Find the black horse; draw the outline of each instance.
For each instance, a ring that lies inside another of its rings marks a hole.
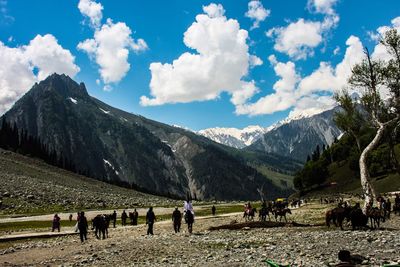
[[[279,221],[282,221],[282,218],[286,219],[285,220],[286,223],[287,221],[286,214],[292,214],[290,209],[288,208],[285,208],[281,209],[277,209],[274,211],[276,222],[279,215],[280,219]]]
[[[352,210],[350,213],[350,218],[352,226],[352,230],[360,229],[364,229],[368,227],[367,225],[368,221],[368,217],[362,212],[361,208],[357,207],[353,209]]]
[[[273,211],[270,208],[266,207],[262,207],[259,212],[259,217],[260,221],[261,221],[265,222],[266,220],[267,215],[270,221],[270,217],[269,213]]]
[[[186,210],[184,217],[185,221],[188,226],[188,232],[191,233],[192,233],[193,225],[194,221],[194,217],[193,213],[189,210],[187,212]]]
[[[95,235],[97,239],[100,239],[102,234],[103,239],[108,238],[108,230],[111,218],[111,215],[107,215],[101,214],[103,215],[97,215],[92,221],[92,231],[94,228],[95,232]]]

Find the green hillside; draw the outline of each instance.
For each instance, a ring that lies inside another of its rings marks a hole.
[[[344,136],[340,141],[334,144],[320,155],[317,161],[312,161],[308,162],[303,170],[296,174],[295,183],[297,189],[303,194],[311,196],[327,195],[337,193],[361,193],[361,187],[359,175],[358,162],[359,154],[356,150],[354,143],[350,137]],[[390,156],[389,146],[383,141],[378,148],[374,150],[368,158],[369,171],[371,175],[371,181],[377,193],[400,191],[400,175],[392,164],[393,160]],[[400,162],[400,143],[394,146],[394,154],[398,162]],[[311,181],[306,181],[309,173],[314,174],[321,174],[320,176],[312,177]],[[364,137],[364,147],[370,138],[370,133],[367,133]],[[303,188],[300,187],[302,182]]]

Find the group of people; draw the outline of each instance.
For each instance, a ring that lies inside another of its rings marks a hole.
[[[192,233],[194,221],[194,209],[191,201],[189,200],[184,202],[183,213],[176,206],[172,214],[173,228],[176,234],[180,232],[182,219],[184,219],[188,227],[188,232]],[[87,219],[84,212],[82,211],[77,213],[75,229],[76,232],[79,232],[81,242],[87,241],[88,224]],[[131,225],[137,225],[138,221],[139,215],[135,208],[134,211],[127,214],[126,210],[123,210],[121,214],[121,222],[122,226],[126,226],[128,217],[130,220]],[[154,224],[157,219],[152,207],[150,207],[146,214],[147,235],[154,235],[153,230]],[[53,218],[52,225],[52,231],[58,230],[58,233],[60,230],[60,225],[61,219],[56,213]],[[116,226],[117,217],[117,213],[114,209],[113,214],[107,215],[111,224],[112,221],[114,229]],[[214,216],[216,212],[215,206],[212,206],[211,211]],[[73,218],[73,214],[69,214],[69,221],[72,222]]]

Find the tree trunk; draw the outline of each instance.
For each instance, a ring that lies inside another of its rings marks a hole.
[[[359,160],[360,174],[361,184],[364,195],[364,199],[365,201],[362,209],[365,215],[367,206],[369,203],[372,207],[374,201],[376,198],[376,194],[374,189],[370,181],[370,175],[368,170],[367,161],[367,157],[370,152],[377,147],[383,135],[386,125],[381,124],[374,138],[366,148],[362,152]]]

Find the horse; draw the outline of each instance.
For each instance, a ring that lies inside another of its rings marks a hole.
[[[398,214],[400,215],[400,203],[394,203],[393,208],[393,210],[392,210],[395,215]]]
[[[384,211],[375,207],[368,207],[366,212],[366,216],[370,219],[371,228],[374,229],[379,228],[380,226],[380,221],[384,222],[385,220]]]
[[[266,207],[262,207],[259,212],[259,217],[260,221],[261,221],[265,222],[266,220],[267,215],[270,221],[270,218],[269,213],[273,211],[270,208]]]
[[[286,223],[287,221],[286,214],[292,214],[290,209],[288,208],[285,208],[281,209],[277,209],[274,211],[276,222],[279,215],[280,217],[280,221],[282,220],[282,216],[285,220]]]
[[[335,208],[327,211],[325,216],[326,218],[326,224],[329,228],[330,226],[330,222],[332,221],[336,227],[339,226],[340,226],[341,230],[345,230],[343,228],[343,222],[346,217],[347,221],[350,221],[350,216],[351,208],[349,207],[337,207]]]
[[[255,213],[257,213],[257,209],[256,208],[252,208],[250,209],[246,209],[244,213],[243,218],[245,218],[245,221],[253,221],[254,219]]]
[[[360,229],[368,227],[367,225],[368,221],[368,218],[362,211],[359,207],[355,207],[350,213],[350,217],[352,228],[352,230]]]
[[[103,238],[103,239],[108,238],[108,231],[110,220],[112,215],[108,215],[100,214],[93,218],[92,221],[92,231],[94,228],[96,238],[99,239],[100,239],[102,234]]]
[[[194,217],[193,213],[189,210],[187,212],[186,210],[184,217],[185,221],[188,226],[188,232],[191,233],[192,233],[193,225],[194,221]]]

